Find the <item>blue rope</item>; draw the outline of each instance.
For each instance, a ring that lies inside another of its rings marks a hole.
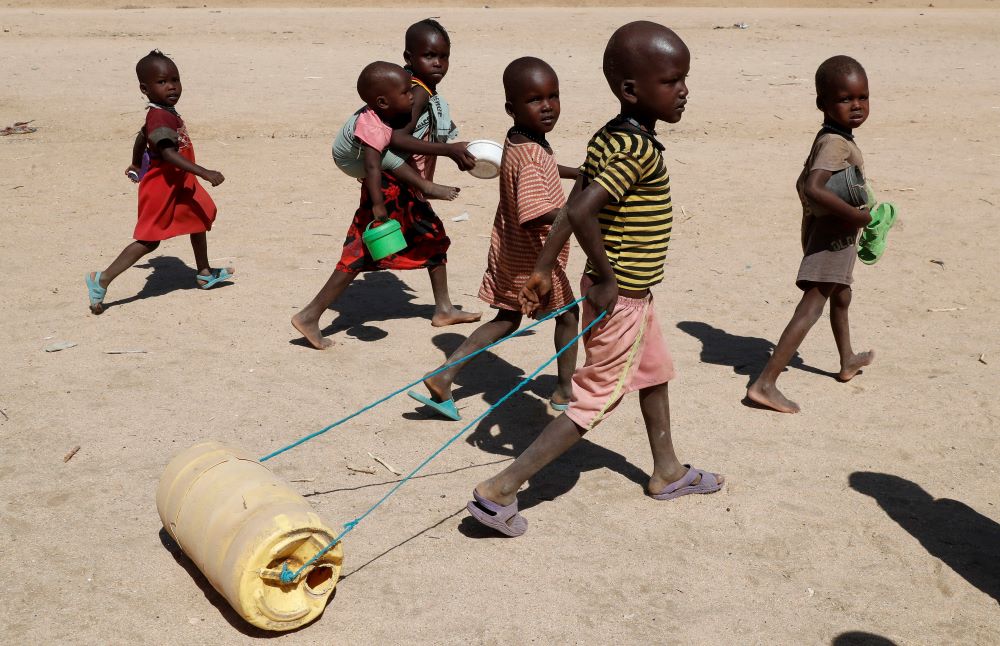
[[[433,372],[425,375],[349,415],[321,429],[269,454],[259,458],[259,462],[264,462],[315,438],[369,410],[431,377],[449,368],[469,360],[481,353],[490,349],[541,324],[546,321],[559,315],[583,301],[583,296],[572,303],[550,313],[533,323],[523,328],[517,330],[503,338],[454,362],[442,366]]]
[[[605,316],[607,312],[603,312],[588,325],[567,344],[560,349],[528,376],[522,378],[520,382],[475,419],[449,439],[400,481],[372,506],[360,516],[344,524],[343,529],[337,537],[299,568],[293,571],[288,568],[287,561],[283,563],[280,577],[281,583],[290,584],[297,580],[304,570],[314,563],[337,544],[364,519],[380,506],[400,488],[468,430],[488,415],[502,404],[510,397],[519,391],[545,368],[554,361],[565,351],[572,346],[597,323]]]

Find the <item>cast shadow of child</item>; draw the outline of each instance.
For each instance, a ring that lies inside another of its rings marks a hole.
[[[161,255],[150,259],[143,264],[134,265],[135,268],[152,270],[146,277],[146,284],[134,295],[105,303],[105,308],[126,304],[152,297],[162,296],[174,291],[181,290],[198,289],[197,282],[195,278],[196,270],[177,257]],[[221,283],[217,288],[225,287],[228,283]]]
[[[518,457],[553,418],[547,402],[556,386],[556,375],[546,374],[539,376],[476,425],[465,439],[468,444],[495,455]],[[648,474],[619,454],[583,438],[576,446],[532,478],[518,496],[519,508],[523,510],[557,498],[574,488],[583,472],[606,468],[618,473],[643,488],[648,480]],[[473,364],[458,374],[452,389],[456,401],[481,398],[485,401],[466,408],[462,416],[469,421],[501,398],[526,375],[525,371],[489,351],[470,360]],[[464,339],[454,332],[435,335],[433,342],[448,357]],[[458,528],[464,535],[475,538],[495,536],[495,532],[466,517]]]
[[[912,535],[933,556],[943,561],[976,588],[1000,603],[1000,524],[958,501],[945,498],[937,499],[915,483],[894,475],[871,472],[854,472],[849,477],[849,484],[855,491],[872,497],[891,519]]]
[[[416,292],[391,271],[364,272],[352,282],[334,304],[327,308],[339,314],[321,331],[325,337],[341,331],[362,341],[370,342],[386,338],[388,332],[370,323],[407,318],[432,318],[434,311],[434,304],[415,304]]]
[[[699,359],[705,363],[732,367],[736,374],[748,376],[748,388],[767,362],[776,345],[765,338],[734,335],[703,322],[693,321],[682,321],[676,324],[680,330],[698,339],[703,344]],[[836,378],[838,373],[826,371],[806,364],[797,352],[789,363],[789,367],[820,375]]]

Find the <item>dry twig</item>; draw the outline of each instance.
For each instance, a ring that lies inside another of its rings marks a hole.
[[[368,455],[392,473],[398,476],[402,475],[402,473],[398,471],[386,462],[380,458],[374,455],[370,452],[368,452]]]

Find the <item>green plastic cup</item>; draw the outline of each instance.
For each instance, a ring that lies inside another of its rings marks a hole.
[[[365,245],[374,260],[379,260],[402,250],[406,248],[407,244],[401,231],[401,227],[398,221],[390,219],[377,226],[374,220],[366,228],[362,236]]]

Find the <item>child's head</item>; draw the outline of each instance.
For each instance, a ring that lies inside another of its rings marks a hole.
[[[374,110],[384,122],[395,126],[398,121],[405,123],[409,120],[413,103],[409,73],[397,64],[381,61],[376,61],[366,66],[359,75],[357,82],[358,93],[368,106]]]
[[[449,68],[450,49],[451,44],[449,35],[442,25],[432,18],[427,18],[411,25],[405,33],[405,44],[404,59],[415,77],[433,89],[443,79]]]
[[[826,121],[849,131],[862,125],[869,115],[869,99],[868,80],[865,70],[858,61],[848,56],[838,55],[828,59],[819,66],[815,74],[816,96],[816,105],[824,114]]]
[[[505,107],[508,114],[513,117],[514,125],[532,132],[543,134],[550,132],[554,127],[560,115],[559,82],[555,72],[550,65],[540,59],[532,57],[522,57],[511,62],[503,72],[503,84],[506,98]]]
[[[182,92],[182,87],[177,66],[170,58],[158,50],[152,50],[138,61],[135,69],[141,91],[150,102],[171,107],[177,104]]]
[[[638,21],[624,25],[614,32],[605,50],[603,62],[604,73],[611,89],[620,102],[623,114],[647,121],[661,120],[672,124],[681,120],[689,91],[685,82],[690,66],[690,53],[686,45],[672,30],[653,22]]]

